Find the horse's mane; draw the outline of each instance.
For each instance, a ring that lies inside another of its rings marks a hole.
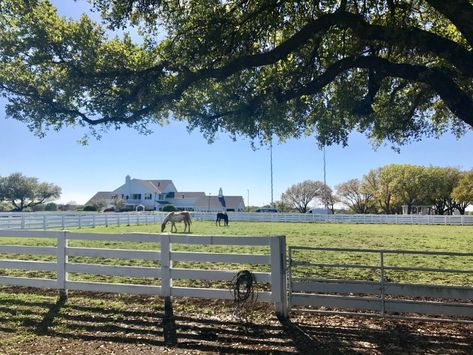
[[[162,223],[163,224],[167,224],[171,218],[174,214],[173,210],[172,212],[169,213],[164,219]]]

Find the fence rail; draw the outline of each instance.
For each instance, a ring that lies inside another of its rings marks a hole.
[[[135,213],[136,212],[128,213],[43,213],[39,212],[9,213],[4,213],[0,212],[0,230],[11,229],[30,229],[35,230],[42,229],[44,230],[61,228],[59,229],[103,226],[108,226],[113,225],[117,226],[124,225],[135,225],[157,223],[161,223],[166,214],[162,213],[143,212]]]
[[[312,307],[311,311],[322,313],[345,313],[345,311],[371,311],[383,316],[388,316],[394,314],[418,314],[455,317],[469,317],[466,321],[473,322],[473,269],[468,267],[473,259],[473,253],[438,252],[420,251],[355,249],[349,248],[295,247],[289,247],[288,257],[289,261],[288,273],[289,309],[299,306],[308,306]],[[401,272],[407,271],[471,275],[470,279],[464,281],[471,286],[432,285],[395,282],[389,281],[386,275],[388,271]],[[463,269],[456,269],[441,267],[431,267],[389,266],[385,259],[389,255],[409,255],[415,258],[424,257],[458,257],[465,261]],[[304,260],[298,260],[297,253],[307,258],[309,252],[330,252],[339,256],[343,254],[374,254],[379,263],[367,265],[362,263],[336,262],[308,262]],[[378,272],[379,281],[346,279],[315,276],[319,269],[351,269]],[[297,275],[298,268],[304,268],[304,276]]]
[[[395,314],[421,314],[464,318],[469,322],[473,322],[473,253],[356,249],[352,248],[290,247],[287,261],[285,240],[284,236],[260,237],[181,235],[133,233],[126,234],[84,233],[75,233],[64,231],[11,230],[0,230],[0,285],[36,287],[56,289],[63,293],[69,290],[156,295],[164,297],[179,296],[205,298],[232,299],[233,295],[229,288],[222,288],[221,281],[231,281],[238,271],[233,264],[251,265],[256,281],[265,286],[258,294],[258,301],[274,303],[277,315],[286,317],[291,308],[310,306],[312,311],[344,313],[348,311],[365,312],[370,315],[391,316]],[[431,285],[394,280],[387,274],[393,272],[400,273],[413,271],[461,275],[463,283],[458,285]],[[344,278],[334,278],[311,272],[315,268],[328,269],[363,270],[371,274],[371,279],[350,279],[345,272]],[[387,259],[392,256],[399,260],[399,255],[410,256],[416,259],[432,257],[438,263],[424,267],[388,263]],[[234,246],[238,252],[178,251],[173,249],[174,244],[202,246]],[[127,284],[114,281],[90,281],[85,278],[70,278],[70,274],[126,277]],[[227,264],[217,269],[198,268],[194,265],[175,267],[172,262],[219,263]],[[333,253],[326,261],[322,259],[309,263],[307,253]],[[238,250],[241,246],[262,247],[265,251],[258,254],[245,254]],[[461,258],[460,267],[444,267],[442,258]],[[358,263],[336,256],[343,253],[353,254]],[[360,253],[372,255],[368,262],[360,262]],[[126,243],[127,249],[117,249],[122,245],[108,246],[118,242]],[[140,243],[156,243],[141,251]],[[173,280],[189,280],[184,284],[174,285]],[[122,259],[116,264],[111,264],[105,259]],[[150,261],[145,264],[135,264],[136,259]],[[35,256],[47,256],[42,260],[35,260]],[[50,240],[38,243],[33,238]],[[286,281],[286,261],[289,267]],[[152,279],[146,283],[142,278]],[[77,259],[78,257],[95,259]],[[133,261],[127,264],[123,260]]]
[[[58,229],[119,225],[135,225],[155,223],[161,223],[167,214],[163,212],[140,212],[118,213],[46,213],[38,212],[12,213],[0,212],[0,229]],[[473,225],[473,216],[447,215],[442,216],[434,215],[405,215],[333,214],[272,213],[258,213],[228,212],[230,221],[275,222],[320,223],[380,224],[408,224],[431,225],[461,225],[468,226]],[[216,214],[212,212],[191,212],[193,219],[203,221],[215,221]]]
[[[11,254],[31,257],[31,255],[51,255],[50,261],[39,261],[4,259],[0,260],[1,275],[0,285],[40,287],[56,289],[63,293],[70,290],[157,295],[164,297],[179,296],[206,298],[233,299],[231,289],[196,287],[173,287],[173,280],[182,279],[196,281],[231,281],[239,270],[211,270],[173,267],[173,261],[219,262],[235,264],[270,265],[270,272],[253,272],[257,282],[268,286],[262,291],[258,292],[258,300],[274,303],[277,315],[287,317],[287,307],[285,275],[285,237],[279,236],[270,237],[210,236],[155,234],[144,234],[136,233],[115,235],[107,234],[74,233],[63,231],[0,230],[0,239],[11,238],[47,238],[55,240],[56,246],[48,246],[0,245],[0,254]],[[250,246],[267,246],[270,253],[254,255],[247,254],[176,252],[171,248],[173,244]],[[124,249],[111,249],[104,247],[71,247],[67,244],[72,240],[77,241],[130,242],[135,243],[158,243],[160,247],[152,250]],[[70,262],[68,258],[77,256],[105,259],[149,260],[159,262],[157,266],[112,265],[100,263]],[[70,273],[126,277],[130,283],[96,282],[69,279]],[[5,269],[13,269],[17,272],[42,271],[55,273],[56,277],[32,278],[14,274],[5,274]],[[132,283],[131,278],[144,278],[159,279],[160,285],[138,283],[143,280]]]

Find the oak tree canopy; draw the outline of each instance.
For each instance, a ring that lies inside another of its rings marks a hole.
[[[199,129],[210,142],[217,131],[224,131],[233,136],[241,134],[255,140],[264,140],[274,134],[282,139],[307,134],[317,136],[320,144],[345,143],[351,131],[365,132],[375,142],[388,141],[399,144],[450,131],[460,136],[473,127],[473,4],[471,0],[183,0],[91,0],[92,7],[101,14],[102,23],[98,24],[84,14],[78,21],[58,16],[55,7],[47,0],[1,0],[0,5],[0,91],[8,100],[6,111],[8,116],[26,123],[31,130],[40,135],[51,129],[58,130],[66,126],[88,126],[96,135],[103,129],[131,126],[145,133],[155,123],[164,124],[170,119],[186,121],[190,129]],[[140,37],[134,35],[110,36],[110,30],[125,30],[133,27]]]

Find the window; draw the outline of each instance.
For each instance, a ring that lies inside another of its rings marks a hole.
[[[141,200],[141,194],[132,194],[132,197],[130,197],[134,200]]]
[[[175,197],[175,193],[173,192],[168,192],[166,196],[168,198],[174,198]]]
[[[152,194],[150,193],[145,193],[144,195],[144,199],[147,200],[151,200],[152,198]]]

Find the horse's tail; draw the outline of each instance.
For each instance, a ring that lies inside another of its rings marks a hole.
[[[190,225],[192,221],[191,214],[187,211],[185,211],[181,214],[185,217],[185,221],[187,221]]]

